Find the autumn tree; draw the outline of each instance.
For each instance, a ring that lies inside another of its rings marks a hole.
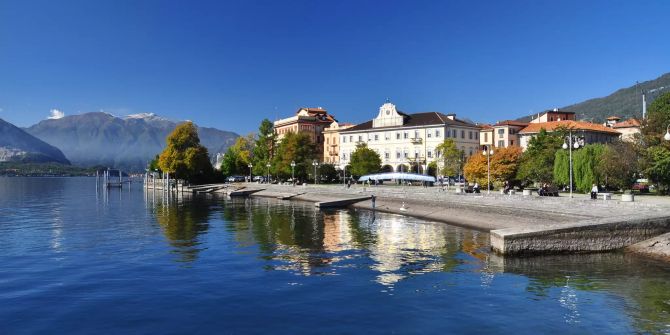
[[[351,174],[358,176],[361,176],[369,174],[378,172],[381,167],[381,159],[379,155],[373,149],[368,148],[366,144],[359,144],[356,149],[351,155],[350,166],[351,164]]]
[[[509,181],[511,182],[516,179],[516,177],[521,160],[522,154],[522,149],[519,147],[504,147],[494,149],[494,153],[491,157],[491,178],[499,184]]]
[[[192,122],[186,122],[177,126],[173,132],[167,138],[167,146],[159,156],[158,165],[162,171],[170,173],[176,178],[184,179],[194,183],[208,181],[213,175],[213,169],[209,158],[207,149],[201,144],[198,136],[197,129]]]
[[[295,175],[297,178],[306,179],[309,171],[312,167],[312,163],[315,158],[316,147],[307,133],[300,133],[288,132],[277,146],[277,151],[272,160],[272,170],[282,178],[286,178],[292,176],[292,171],[291,162],[295,162]]]
[[[462,161],[463,154],[462,150],[457,149],[455,142],[451,139],[445,139],[442,143],[437,146],[435,151],[441,166],[440,173],[446,176],[453,176],[457,175],[460,170]]]
[[[465,178],[470,182],[476,182],[480,184],[486,185],[488,176],[487,171],[488,166],[487,163],[487,156],[480,154],[472,154],[468,159],[465,164],[463,169]]]

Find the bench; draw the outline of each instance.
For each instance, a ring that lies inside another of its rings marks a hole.
[[[546,189],[540,189],[537,191],[539,196],[551,196],[558,197],[559,195],[559,193],[558,188],[554,187],[549,187]]]
[[[598,198],[599,197],[602,196],[603,200],[611,200],[611,198],[612,194],[610,193],[599,193],[601,192],[597,193]]]

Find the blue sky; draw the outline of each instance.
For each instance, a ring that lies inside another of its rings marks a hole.
[[[149,111],[173,119],[190,119],[199,124],[244,133],[256,130],[261,119],[289,116],[300,106],[323,106],[341,121],[359,123],[374,117],[379,106],[389,97],[404,112],[436,111],[449,112],[481,122],[493,122],[609,94],[617,89],[670,72],[670,43],[668,27],[670,1],[358,1],[149,1],[101,0],[62,1],[0,0],[0,118],[25,127],[46,118],[52,108],[68,115],[103,110],[119,115]]]

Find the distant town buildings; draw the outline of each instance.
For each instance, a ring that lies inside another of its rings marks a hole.
[[[407,114],[397,110],[394,104],[387,102],[380,107],[376,118],[349,128],[340,132],[340,144],[339,161],[340,165],[349,163],[352,154],[360,144],[365,144],[380,155],[383,165],[382,170],[389,171],[399,171],[409,169],[415,172],[423,173],[425,166],[437,158],[436,147],[446,139],[453,139],[458,149],[462,150],[465,156],[469,156],[479,152],[479,139],[480,127],[472,123],[457,119],[455,114],[445,114],[434,112]]]
[[[538,123],[531,122],[528,126],[519,131],[520,141],[521,146],[525,151],[528,146],[530,139],[535,136],[543,129],[548,132],[552,132],[558,130],[572,130],[574,136],[577,136],[584,144],[603,143],[609,143],[619,138],[621,134],[617,131],[602,125],[588,122],[568,120],[563,120],[559,121],[554,121]]]
[[[557,109],[559,108],[553,108],[555,109],[540,113],[529,122],[532,123],[541,123],[557,121],[576,120],[574,112],[564,111]]]
[[[493,125],[484,125],[480,131],[480,145],[483,147],[487,146],[492,147],[520,147],[520,142],[519,131],[528,126],[529,123],[511,120],[506,120],[504,121],[500,121]]]
[[[635,139],[636,135],[641,133],[641,125],[640,121],[634,118],[625,121],[621,121],[620,122],[621,118],[617,116],[610,116],[607,120],[604,126],[611,128],[621,133],[621,139],[624,141],[632,141]]]
[[[324,142],[323,131],[337,120],[324,109],[320,107],[314,108],[303,108],[298,109],[294,116],[278,120],[274,122],[274,131],[277,135],[277,139],[280,140],[289,132],[299,133],[305,133],[309,135],[315,145],[319,157],[323,157],[323,144]]]

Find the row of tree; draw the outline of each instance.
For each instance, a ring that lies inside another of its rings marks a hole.
[[[670,141],[663,139],[670,124],[670,93],[666,93],[655,100],[650,106],[647,120],[643,120],[642,133],[631,141],[617,141],[606,144],[590,144],[573,151],[573,189],[583,192],[588,192],[593,184],[602,185],[612,188],[626,190],[639,178],[646,178],[666,194],[670,188]],[[523,185],[547,183],[552,183],[558,186],[567,186],[570,182],[570,174],[569,151],[562,148],[570,129],[559,129],[550,133],[543,130],[530,140],[526,151],[522,152],[520,148],[497,148],[490,158],[490,173],[492,185],[500,185],[506,181]],[[464,167],[464,174],[469,181],[487,184],[488,170],[487,157],[483,155],[474,155],[469,158]]]

